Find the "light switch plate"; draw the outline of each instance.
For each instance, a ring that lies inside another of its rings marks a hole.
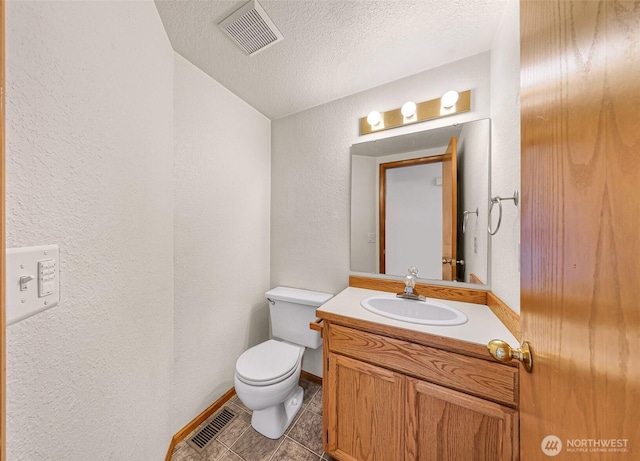
[[[6,324],[10,325],[57,305],[59,301],[59,247],[55,245],[14,248],[7,248],[6,253]]]

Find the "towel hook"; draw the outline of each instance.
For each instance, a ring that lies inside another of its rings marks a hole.
[[[477,207],[475,211],[464,211],[463,214],[463,222],[462,229],[463,235],[466,231],[466,226],[468,218],[468,217],[470,214],[474,214],[478,217],[479,216],[478,209]]]
[[[518,206],[519,200],[519,195],[517,189],[511,197],[502,197],[496,196],[491,199],[491,203],[489,211],[489,220],[488,231],[491,236],[495,235],[498,231],[500,227],[502,218],[502,200],[513,200],[515,206]],[[499,207],[499,216],[497,224],[493,232],[491,229],[491,216],[493,207],[497,203]]]

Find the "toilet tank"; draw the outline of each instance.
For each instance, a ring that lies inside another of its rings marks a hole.
[[[265,295],[269,302],[272,333],[274,337],[283,340],[310,348],[317,349],[323,343],[319,332],[310,329],[309,324],[316,320],[315,310],[334,296],[331,294],[287,287],[277,287],[265,293]]]

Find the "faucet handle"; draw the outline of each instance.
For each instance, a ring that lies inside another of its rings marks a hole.
[[[414,266],[412,266],[408,268],[408,273],[405,277],[405,292],[413,292],[418,274],[418,269]]]
[[[396,294],[397,296],[402,298],[422,300],[424,299],[424,296],[418,295],[414,290],[418,275],[418,269],[414,266],[410,266],[408,269],[408,274],[404,277],[405,288],[403,293]]]

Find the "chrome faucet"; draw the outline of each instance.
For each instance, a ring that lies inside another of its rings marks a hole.
[[[416,280],[418,276],[418,269],[414,266],[408,267],[408,273],[405,277],[404,284],[405,282],[405,288],[403,292],[395,295],[400,298],[424,301],[426,298],[415,291],[415,286]]]

